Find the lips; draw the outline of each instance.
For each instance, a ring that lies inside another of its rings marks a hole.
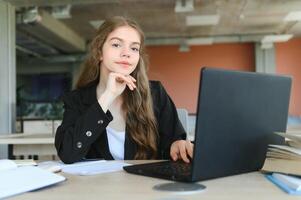
[[[131,64],[129,62],[123,61],[119,61],[121,62],[115,62],[115,63],[124,67],[129,67]]]

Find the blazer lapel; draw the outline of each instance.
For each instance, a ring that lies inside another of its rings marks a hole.
[[[125,136],[124,153],[124,160],[133,160],[136,152],[137,150],[137,148],[135,144],[132,139],[131,139],[127,133],[129,132],[127,130]]]
[[[114,160],[114,159],[110,152],[108,142],[106,129],[100,136],[100,140],[99,138],[100,143],[99,144],[100,150],[103,154],[105,160]]]

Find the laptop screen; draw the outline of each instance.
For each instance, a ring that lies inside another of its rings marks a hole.
[[[274,131],[286,131],[291,82],[291,77],[248,72],[230,71],[211,68],[203,68],[201,71],[196,122],[195,144],[192,174],[192,180],[202,180],[247,172],[258,170],[262,167],[265,157],[268,144],[278,144],[283,143],[283,139],[273,134]]]

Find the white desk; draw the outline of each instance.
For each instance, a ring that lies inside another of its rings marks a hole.
[[[60,199],[65,200],[70,199],[75,200],[98,199],[109,200],[113,199],[148,200],[148,199],[155,200],[213,200],[217,199],[230,200],[266,200],[301,199],[301,196],[292,196],[285,193],[265,178],[260,172],[256,172],[216,179],[202,182],[207,188],[203,191],[199,193],[187,195],[182,195],[165,192],[156,191],[151,188],[157,184],[170,182],[169,181],[160,179],[129,174],[124,171],[118,172],[88,176],[79,176],[63,174],[67,179],[66,181],[57,185],[37,191],[26,193],[14,197],[11,199],[30,200],[49,200]]]
[[[13,155],[16,156],[25,155],[23,156],[34,155],[42,155],[40,156],[49,155],[56,155],[56,151],[54,145],[54,137],[50,134],[26,134],[22,133],[20,134],[15,134],[1,135],[0,138],[0,144],[9,144],[13,145]]]

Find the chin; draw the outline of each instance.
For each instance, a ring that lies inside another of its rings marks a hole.
[[[129,75],[134,71],[132,70],[117,70],[114,72],[119,73],[125,75]]]

